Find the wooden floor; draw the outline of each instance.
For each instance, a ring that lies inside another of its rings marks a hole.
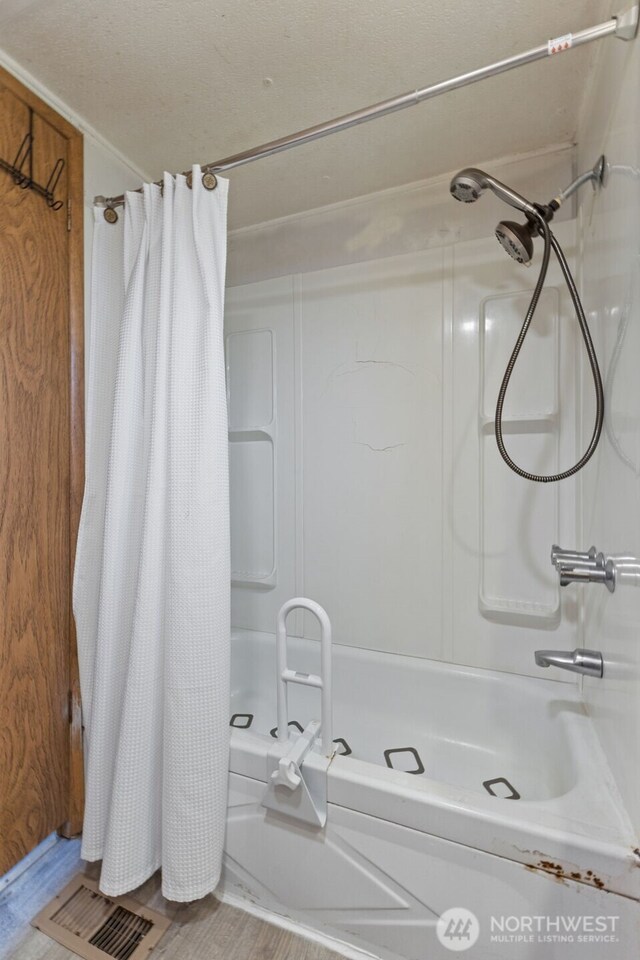
[[[151,956],[156,960],[277,960],[340,960],[339,954],[265,922],[231,906],[221,903],[211,896],[191,904],[170,903],[161,897],[159,876],[155,877],[130,895],[172,918],[173,924]],[[94,869],[79,859],[79,841],[58,840],[27,870],[0,892],[0,960],[73,960],[73,954],[30,926],[29,921],[65,884],[76,873],[86,868],[88,875],[96,876]]]

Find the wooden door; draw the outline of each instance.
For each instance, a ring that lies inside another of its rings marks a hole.
[[[56,189],[57,211],[33,190],[21,188],[4,168],[0,175],[0,876],[56,828],[71,833],[79,830],[81,806],[81,734],[71,604],[71,573],[82,478],[81,383],[82,317],[82,142],[80,134],[8,75],[0,72],[0,159],[12,163],[29,128],[33,131],[31,179],[45,186],[58,159],[65,165]]]

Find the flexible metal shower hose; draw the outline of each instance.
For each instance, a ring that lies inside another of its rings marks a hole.
[[[544,239],[544,252],[539,276],[520,332],[506,368],[498,396],[495,417],[495,433],[497,445],[502,458],[513,471],[525,479],[543,483],[556,482],[570,477],[579,471],[591,458],[598,444],[602,430],[604,415],[604,393],[601,375],[590,332],[577,289],[562,249],[544,217],[539,215],[539,227]],[[569,469],[557,474],[543,475],[535,474],[522,469],[513,461],[506,450],[503,438],[502,425],[503,408],[509,381],[530,326],[544,285],[552,247],[560,266],[575,309],[593,377],[596,399],[596,413],[593,433],[586,451],[577,463]]]

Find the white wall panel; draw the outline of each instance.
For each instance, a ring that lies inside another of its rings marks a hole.
[[[547,286],[541,294],[535,316],[535,321],[530,328],[518,362],[512,374],[503,417],[505,422],[514,420],[522,422],[518,432],[531,432],[531,426],[522,423],[558,415],[559,318],[560,300],[557,287]],[[514,267],[510,269],[510,278],[517,287],[516,292],[489,296],[481,303],[479,320],[480,360],[482,371],[482,412],[485,419],[493,423],[498,388],[530,302],[535,277]],[[491,271],[498,283],[503,281],[504,268],[511,265],[503,263],[501,251],[495,248],[495,267]]]
[[[335,641],[395,651],[402,635],[403,652],[423,656],[442,657],[441,597],[442,593],[442,249],[304,275],[302,282],[302,332],[304,536],[304,591],[331,610]]]
[[[295,562],[294,375],[294,284],[290,277],[229,289],[226,298],[225,339],[229,401],[232,556],[232,623],[249,629],[273,631],[278,608],[296,592]]]
[[[275,501],[274,448],[270,437],[256,432],[253,437],[242,434],[242,439],[231,439],[229,453],[230,519],[233,535],[231,546],[231,564],[232,580],[237,584],[249,582],[272,585],[277,577],[275,543],[276,507]]]
[[[504,464],[496,447],[493,420],[500,381],[528,304],[534,279],[529,271],[509,259],[492,239],[459,244],[454,249],[453,298],[453,406],[451,423],[453,451],[447,511],[452,549],[452,661],[539,675],[532,656],[536,647],[575,646],[576,608],[566,596],[561,598],[557,575],[549,562],[552,542],[572,543],[575,538],[575,488],[572,480],[557,484],[537,484],[520,478]],[[575,375],[577,342],[569,299],[562,287],[556,266],[549,270],[548,285],[509,386],[504,419],[505,443],[514,460],[526,469],[547,474],[575,461]],[[557,231],[571,260],[574,256],[574,224],[566,224]]]
[[[504,368],[523,319],[535,276],[507,258],[492,236],[477,240],[231,288],[227,306],[227,347],[232,455],[234,568],[233,625],[273,632],[278,606],[289,597],[302,593],[321,602],[331,615],[336,642],[540,676],[532,655],[540,647],[577,645],[578,606],[573,592],[561,590],[548,556],[553,542],[571,545],[576,541],[575,483],[535,484],[513,475],[498,455],[493,428],[495,403]],[[569,300],[554,264],[533,326],[512,379],[505,410],[506,443],[517,461],[538,472],[553,472],[577,460],[575,378],[579,343]],[[571,261],[575,261],[574,222],[556,228]],[[316,623],[291,616],[290,633],[315,636]],[[574,676],[555,671],[555,679],[574,683]]]
[[[232,432],[270,426],[274,419],[274,335],[270,329],[259,329],[227,334],[226,341],[227,380],[229,397],[229,428]],[[230,297],[230,305],[234,297]]]
[[[640,556],[640,128],[640,46],[638,41],[627,44],[602,44],[579,134],[580,169],[591,166],[598,155],[604,152],[609,163],[606,187],[597,194],[585,190],[581,197],[580,223],[583,247],[583,294],[606,384],[606,428],[593,461],[582,475],[584,516],[583,545],[593,542],[606,553]],[[606,672],[602,680],[585,679],[583,693],[635,829],[640,829],[640,646],[640,589],[632,586],[618,586],[613,595],[598,587],[572,588],[583,596],[585,605],[584,645],[603,651]],[[592,424],[592,389],[586,364],[583,373],[583,441],[589,436]]]

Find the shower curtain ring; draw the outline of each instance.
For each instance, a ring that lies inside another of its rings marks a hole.
[[[107,222],[111,224],[115,224],[118,220],[118,214],[114,207],[108,205],[104,210],[104,218]]]
[[[202,175],[201,181],[206,190],[213,191],[217,186],[218,182],[216,176],[212,173],[206,170]],[[193,177],[191,172],[189,172],[186,178],[186,182],[189,189],[191,189],[193,184]]]

